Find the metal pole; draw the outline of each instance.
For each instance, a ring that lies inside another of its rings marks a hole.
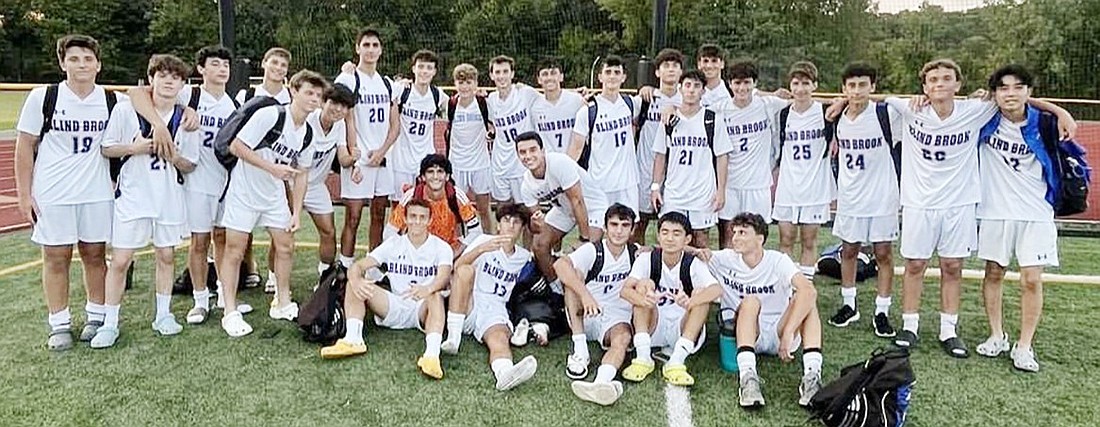
[[[227,85],[227,93],[234,94],[247,85],[248,73],[248,69],[237,56],[235,32],[235,15],[234,0],[217,0],[219,11],[219,36],[220,44],[230,50],[234,55],[235,59],[232,64],[230,80]]]
[[[653,25],[651,45],[651,54],[654,55],[661,49],[665,47],[668,18],[668,0],[654,0],[653,19]]]

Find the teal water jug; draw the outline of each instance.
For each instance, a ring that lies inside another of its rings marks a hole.
[[[719,341],[719,355],[721,368],[725,371],[731,373],[738,373],[737,354],[736,327],[733,319],[723,319],[722,312],[727,310],[733,313],[733,310],[727,309],[719,310],[718,317]]]

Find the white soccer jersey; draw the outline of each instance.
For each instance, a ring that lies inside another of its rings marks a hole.
[[[720,105],[726,102],[730,102],[732,100],[732,96],[724,81],[718,84],[718,85],[712,88],[706,88],[700,102],[705,107],[711,107]]]
[[[218,162],[214,152],[213,143],[218,132],[237,107],[232,98],[227,93],[218,98],[206,91],[201,89],[197,112],[200,120],[201,143],[199,157],[194,171],[187,176],[185,187],[187,191],[220,197],[224,190],[228,171]],[[186,85],[179,93],[177,101],[182,105],[189,105],[192,93],[192,86]]]
[[[765,250],[761,262],[754,268],[750,268],[744,261],[741,255],[730,249],[713,251],[709,265],[711,272],[716,276],[723,286],[721,301],[722,308],[737,309],[743,299],[748,296],[756,296],[761,302],[761,316],[781,316],[787,308],[793,292],[792,279],[801,273],[796,265],[786,254],[773,250]]]
[[[704,121],[707,109],[701,109],[689,118],[678,112],[679,121],[674,128],[671,138],[662,135],[655,140],[653,148],[654,153],[666,153],[667,165],[663,190],[663,203],[671,209],[693,211],[707,211],[711,209],[711,203],[717,190],[716,157],[731,153],[732,149],[727,133],[722,131],[722,115],[715,114],[713,146],[709,145]]]
[[[312,140],[310,148],[313,152],[310,165],[308,182],[310,186],[323,186],[328,175],[331,170],[331,166],[336,156],[337,148],[346,145],[346,125],[344,119],[333,123],[328,133],[324,132],[321,122],[322,109],[318,109],[308,114],[306,122],[312,129]]]
[[[447,107],[447,97],[437,87],[429,86],[426,92],[421,93],[414,87],[400,88],[396,99],[401,100],[406,91],[409,92],[406,102],[400,109],[400,130],[398,139],[390,154],[392,165],[390,165],[394,171],[410,174],[419,174],[420,162],[427,156],[436,153],[434,142],[434,129],[435,121],[438,112],[445,112]],[[439,102],[436,104],[436,96],[433,91],[439,90]]]
[[[656,292],[674,294],[680,292],[684,289],[680,280],[681,261],[671,267],[666,266],[662,260],[660,264],[662,268],[660,282],[656,284]],[[699,259],[694,259],[690,267],[690,275],[692,283],[693,292],[697,292],[702,289],[713,285],[717,285],[717,281],[708,269],[706,263]],[[630,270],[629,277],[641,280],[650,278],[651,257],[655,252],[638,253],[636,260]],[[662,296],[658,302],[658,309],[661,317],[676,317],[681,316],[685,313],[684,309],[675,303],[675,299],[671,296]]]
[[[472,264],[475,272],[475,279],[473,297],[475,304],[494,303],[504,305],[510,300],[511,293],[523,268],[532,258],[532,254],[526,249],[516,245],[513,253],[509,255],[500,249],[480,255]],[[498,236],[484,234],[477,237],[465,248],[467,252]]]
[[[897,214],[899,206],[899,188],[897,182],[897,173],[891,152],[891,147],[901,135],[901,115],[895,108],[887,106],[894,141],[886,141],[878,117],[875,104],[871,103],[854,119],[850,118],[846,111],[837,121],[837,135],[839,172],[837,182],[837,214],[853,217],[874,217]]]
[[[402,234],[387,239],[380,245],[369,253],[369,257],[375,260],[380,266],[384,265],[386,269],[386,274],[389,279],[391,292],[399,296],[410,290],[412,285],[426,286],[435,280],[440,266],[452,266],[453,251],[449,245],[441,239],[433,235],[429,234],[426,241],[418,247],[413,244],[407,235]]]
[[[589,121],[589,105],[575,112],[575,123],[572,133],[589,139],[589,130],[592,129],[591,142],[591,153],[589,159],[588,172],[607,193],[637,188],[638,182],[636,144],[633,124],[641,106],[637,104],[628,104],[624,98],[618,95],[612,101],[601,95],[595,97],[597,112],[594,127]]]
[[[1051,221],[1054,215],[1052,205],[1045,200],[1047,188],[1042,166],[1034,153],[1027,145],[1022,134],[1022,128],[1027,122],[1014,123],[1002,116],[998,127],[992,136],[979,147],[981,187],[981,202],[978,206],[977,216],[981,219],[1028,221]],[[1035,114],[1039,113],[1029,107],[1029,113]]]
[[[727,185],[738,190],[747,190],[770,189],[773,183],[772,164],[772,155],[778,144],[777,134],[775,132],[777,113],[790,103],[785,100],[770,96],[753,96],[749,104],[743,108],[737,107],[731,98],[712,108],[725,115],[725,127],[733,150],[729,156],[729,169]]]
[[[775,195],[775,206],[810,206],[827,204],[834,200],[836,188],[830,165],[827,142],[825,138],[825,123],[822,104],[815,101],[804,112],[798,112],[792,107],[787,118],[786,128],[778,131],[786,133],[786,140],[782,144],[777,185]]]
[[[388,90],[386,78],[378,73],[368,75],[357,69],[355,71],[360,81],[357,97],[358,102],[354,110],[357,134],[357,143],[361,156],[356,165],[365,168],[369,159],[368,152],[380,149],[384,143],[390,127],[390,113],[391,103],[395,98],[391,83]],[[334,83],[343,84],[354,91],[356,80],[356,75],[343,73],[336,78]]]
[[[566,152],[572,140],[572,133],[576,120],[577,111],[582,109],[585,105],[585,99],[576,92],[566,90],[561,92],[559,99],[553,103],[547,100],[545,96],[540,96],[533,105],[531,111],[535,118],[536,129],[543,141],[545,150],[549,152]]]
[[[313,156],[313,145],[302,151],[303,140],[306,134],[307,124],[296,127],[292,118],[291,112],[287,110],[282,136],[268,147],[256,148],[263,138],[276,123],[279,106],[271,106],[258,109],[242,127],[236,138],[242,141],[264,160],[279,164],[290,165],[304,171],[308,170],[310,160]],[[245,161],[239,159],[231,174],[225,200],[226,204],[237,203],[255,211],[267,211],[288,203],[286,189],[284,181]]]
[[[484,119],[476,99],[472,99],[467,106],[462,106],[460,101],[455,107],[454,119],[451,124],[451,132],[450,151],[447,155],[455,172],[476,171],[488,168],[490,164],[490,158],[486,136],[487,132]]]
[[[266,90],[262,84],[255,87],[254,97],[265,96],[275,98],[281,105],[288,105],[291,101],[291,95],[289,89],[285,84],[278,93],[271,93]],[[239,104],[243,105],[246,101],[247,89],[240,90],[235,98]]]
[[[104,89],[97,85],[88,96],[82,99],[71,91],[65,81],[58,84],[58,96],[51,129],[38,144],[31,185],[33,197],[37,206],[70,205],[111,201],[113,197],[107,159],[100,154],[100,146],[109,116]],[[17,125],[17,131],[38,136],[44,120],[42,109],[47,87],[39,87],[32,90],[24,103]],[[120,105],[123,99],[122,95],[118,95]]]
[[[657,89],[653,94],[653,99],[646,112],[641,112],[642,100],[638,95],[633,98],[636,107],[640,113],[646,114],[646,119],[638,134],[636,156],[638,161],[639,181],[642,187],[647,189],[642,195],[643,200],[648,200],[648,185],[652,182],[653,165],[655,154],[653,148],[656,138],[664,138],[664,130],[661,124],[661,109],[668,105],[679,108],[682,102],[681,95],[678,91],[671,96],[666,96]]]
[[[170,162],[148,154],[135,154],[127,158],[122,166],[118,180],[118,189],[114,205],[114,213],[117,219],[124,222],[139,219],[153,219],[163,225],[177,225],[186,223],[184,187],[177,181],[177,170]],[[140,135],[139,119],[130,102],[117,105],[112,114],[103,138],[102,147],[133,144],[136,137]],[[180,154],[193,163],[198,161],[201,138],[198,132],[188,132],[179,128],[174,139]],[[172,116],[172,111],[161,115],[165,123],[169,122]]]
[[[916,112],[910,109],[908,100],[891,97],[885,101],[901,113],[903,126],[901,138],[902,148],[901,205],[925,209],[942,209],[979,203],[981,199],[977,141],[981,127],[998,112],[995,103],[978,100],[955,100],[953,111],[949,117],[941,120],[932,107],[928,106]]]
[[[606,210],[609,204],[606,195],[594,179],[574,161],[566,155],[561,153],[545,153],[545,176],[541,179],[535,178],[531,172],[527,171],[524,175],[521,191],[524,196],[533,206],[541,202],[549,202],[571,213],[572,208],[565,191],[579,184],[583,195],[586,208],[589,212]]]
[[[586,283],[587,288],[598,304],[606,310],[609,307],[621,307],[625,309],[630,309],[631,304],[621,297],[622,286],[632,267],[629,250],[625,249],[618,257],[614,257],[606,242],[589,242],[576,249],[568,256],[574,268],[580,271],[582,280],[587,276],[594,265],[596,257],[596,244],[602,245],[604,250],[604,262],[602,268],[593,281]]]
[[[515,144],[515,137],[525,132],[533,131],[535,122],[531,112],[531,108],[541,95],[535,89],[520,83],[514,84],[507,99],[502,99],[499,91],[491,93],[487,99],[490,112],[493,116],[496,134],[491,153],[492,169],[494,179],[523,177],[524,168],[518,159]]]

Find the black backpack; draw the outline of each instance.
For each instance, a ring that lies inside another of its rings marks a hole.
[[[811,413],[811,420],[815,419],[830,427],[900,427],[904,425],[909,408],[912,389],[915,379],[909,361],[909,354],[907,349],[900,348],[887,351],[880,349],[874,351],[868,360],[843,368],[840,377],[826,385],[813,397],[808,408]]]
[[[1091,169],[1086,160],[1086,153],[1085,149],[1072,140],[1062,141],[1057,126],[1057,120],[1051,113],[1041,112],[1039,119],[1039,132],[1045,148],[1049,155],[1060,185],[1054,195],[1054,206],[1055,215],[1059,217],[1081,213],[1088,209],[1088,200],[1089,186],[1091,182]]]
[[[450,156],[452,140],[451,139],[452,127],[459,101],[459,97],[457,94],[449,98],[447,110],[447,126],[444,135],[446,147],[445,155]],[[488,112],[487,99],[483,96],[475,95],[475,100],[483,119],[484,126],[486,130],[488,138],[492,139],[495,136],[491,130],[492,128],[491,118]]]
[[[340,263],[334,263],[321,275],[317,289],[313,293],[308,302],[300,310],[297,321],[304,340],[313,343],[330,344],[345,336],[346,330],[346,320],[343,306],[347,283],[347,271]]]
[[[190,294],[193,290],[193,282],[189,267],[186,267],[174,281],[172,294]],[[207,281],[207,288],[212,292],[217,290],[217,286],[218,276],[216,271],[215,264],[212,260],[208,260]],[[248,274],[248,268],[246,263],[242,262],[239,270],[238,279],[238,289],[243,289],[243,284],[247,278]]]
[[[229,172],[236,166],[238,159],[230,150],[230,146],[244,126],[259,109],[271,106],[277,106],[279,113],[275,124],[265,135],[255,149],[259,149],[270,145],[280,138],[285,124],[286,116],[285,107],[281,106],[278,101],[270,97],[263,96],[251,98],[229,116],[222,128],[218,131],[213,144],[216,158]],[[307,132],[311,133],[311,129]]]
[[[588,99],[587,114],[589,127],[586,141],[582,151],[577,161],[578,165],[587,170],[589,165],[591,154],[591,142],[595,128],[595,124],[598,114],[598,104],[596,96],[593,96]],[[633,115],[635,110],[633,100],[630,96],[624,94],[620,95]],[[648,108],[647,104],[643,103],[643,107]]]
[[[549,327],[548,339],[553,339],[569,333],[568,321],[566,317],[564,299],[562,295],[552,291],[532,259],[521,270],[509,301],[506,305],[511,320],[514,324],[525,318],[532,323],[546,323]]]
[[[685,252],[682,256],[679,271],[679,279],[683,290],[690,297],[693,292],[693,284],[691,278],[691,265],[695,257],[691,254]],[[663,267],[662,258],[662,250],[656,247],[650,254],[650,279],[654,282],[655,286],[659,286],[662,274]]]
[[[828,247],[820,253],[822,254],[817,261],[816,266],[817,273],[837,280],[841,280],[840,253],[842,245],[838,243]],[[873,257],[861,250],[857,256],[857,268],[856,281],[861,282],[878,276],[877,264],[874,260]]]
[[[595,249],[595,258],[592,266],[589,270],[584,280],[585,284],[593,282],[596,279],[603,268],[605,263],[605,250],[603,242],[591,242]],[[636,259],[636,253],[639,246],[633,243],[628,243],[626,247],[631,267]]]

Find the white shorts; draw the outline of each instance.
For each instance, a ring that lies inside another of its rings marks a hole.
[[[614,191],[604,191],[608,202],[608,206],[618,203],[628,207],[632,209],[636,216],[639,212],[639,194],[633,188],[629,189]],[[603,217],[601,217],[600,219],[602,224]]]
[[[523,177],[507,178],[493,177],[491,191],[492,199],[499,202],[504,202],[510,200],[514,203],[523,204],[524,198],[521,191]]]
[[[358,184],[353,182],[351,178],[351,168],[341,168],[340,176],[341,190],[340,198],[349,199],[371,199],[375,197],[386,196],[390,195],[393,188],[391,171],[386,167],[371,167],[359,166],[362,175],[362,179]]]
[[[924,209],[909,207],[902,207],[902,221],[903,227],[901,236],[900,253],[904,259],[930,259],[934,251],[942,258],[965,258],[970,256],[977,246],[976,204],[941,209]]]
[[[698,211],[692,211],[668,208],[666,204],[662,209],[661,215],[674,211],[685,214],[688,218],[693,230],[698,231],[706,230],[717,225],[718,216],[718,212]]]
[[[115,216],[112,227],[111,245],[115,248],[122,249],[140,249],[146,247],[152,241],[154,247],[161,248],[174,247],[180,245],[183,240],[181,236],[187,234],[187,224],[178,224],[166,225],[149,218],[144,218],[127,221],[122,221]]]
[[[781,222],[789,222],[793,224],[825,224],[830,219],[829,208],[829,203],[824,204],[807,206],[775,206],[772,211],[772,219]]]
[[[651,347],[673,347],[682,335],[683,310],[675,311],[672,313],[664,313],[669,309],[658,309],[657,323],[651,335]],[[704,325],[701,329],[695,345],[691,352],[695,353],[701,348],[705,342],[706,334],[706,326]]]
[[[573,214],[560,206],[554,206],[545,216],[544,221],[550,226],[563,233],[567,233],[573,229],[576,224],[576,220]],[[588,223],[589,227],[603,229],[603,218],[606,210],[588,210]]]
[[[415,328],[423,330],[423,326],[420,321],[420,312],[423,304],[423,300],[415,301],[401,297],[389,291],[385,291],[388,302],[388,311],[384,319],[375,315],[375,323],[379,326],[391,329],[410,329]]]
[[[1020,267],[1051,266],[1059,266],[1057,247],[1057,228],[1053,221],[982,220],[980,223],[978,241],[978,258],[995,262],[1004,267],[1008,266],[1014,253]]]
[[[899,233],[898,219],[896,215],[888,215],[873,217],[854,217],[846,215],[836,214],[832,230],[833,235],[848,243],[873,243],[897,241]]]
[[[780,340],[778,328],[782,315],[761,315],[758,320],[758,337],[755,346],[755,351],[757,354],[778,355],[778,349]],[[796,334],[792,343],[791,351],[792,353],[801,345],[801,338],[800,334]]]
[[[90,243],[105,243],[111,238],[111,226],[114,208],[112,201],[99,202],[71,205],[40,206],[31,237],[32,242],[45,246],[60,246],[73,245],[79,242]]]
[[[589,341],[595,341],[603,345],[607,337],[608,331],[619,324],[625,324],[630,327],[633,313],[632,307],[628,304],[623,305],[604,305],[600,315],[595,317],[587,317],[583,318],[584,333]]]
[[[650,197],[651,193],[650,188],[651,183],[647,183],[639,185],[639,214],[655,215],[656,213]]]
[[[389,193],[391,201],[400,201],[406,190],[415,186],[418,174],[393,171],[392,176],[393,190]]]
[[[310,214],[323,215],[335,213],[329,190],[326,184],[322,183],[321,184],[308,186],[305,195],[303,205],[304,210]]]
[[[505,325],[511,334],[513,327],[505,305],[497,302],[487,303],[479,303],[476,294],[471,304],[471,308],[467,316],[463,325],[463,332],[474,336],[479,342],[483,342],[483,336],[490,328],[496,325]]]
[[[250,233],[258,226],[266,228],[286,229],[290,226],[291,216],[289,207],[281,203],[264,211],[258,211],[242,205],[227,202],[224,207],[223,217],[220,225],[224,228],[245,233]]]
[[[460,191],[464,191],[478,195],[486,195],[491,193],[492,185],[492,181],[490,172],[488,168],[474,171],[455,171],[452,176],[455,183],[455,187]]]
[[[719,214],[719,218],[723,220],[731,220],[738,214],[746,212],[758,214],[762,216],[767,224],[771,221],[772,207],[771,193],[769,189],[743,190],[737,189],[727,186],[725,193],[725,203]]]
[[[216,224],[220,222],[223,211],[221,202],[219,202],[220,196],[188,191],[185,194],[185,198],[189,231],[192,233],[211,233]]]

